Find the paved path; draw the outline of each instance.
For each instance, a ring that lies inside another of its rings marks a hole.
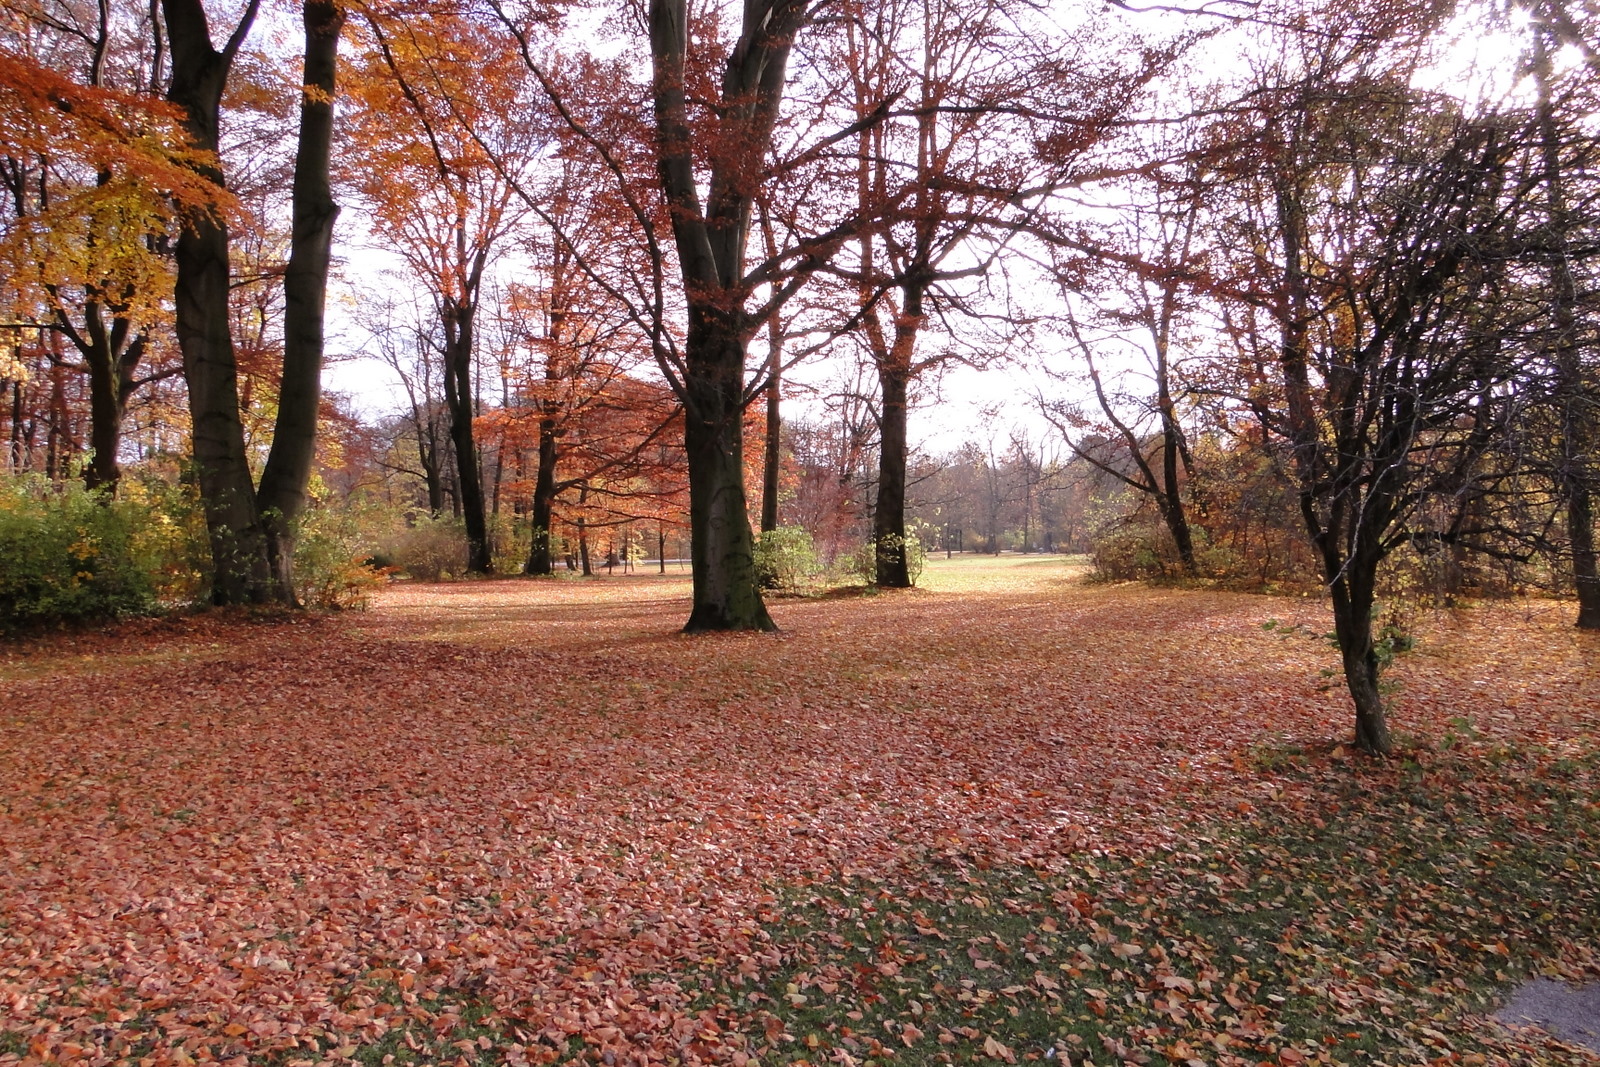
[[[1600,1052],[1600,982],[1577,987],[1543,978],[1535,978],[1520,989],[1510,1002],[1495,1015],[1500,1022],[1514,1025],[1537,1025],[1559,1039]]]

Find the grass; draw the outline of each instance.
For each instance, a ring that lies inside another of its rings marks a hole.
[[[1591,1054],[1525,1040],[1482,1021],[1513,981],[1531,972],[1575,979],[1593,971],[1600,934],[1600,804],[1596,804],[1600,757],[1592,750],[1578,757],[1533,753],[1509,756],[1528,776],[1500,774],[1477,759],[1427,753],[1397,774],[1295,758],[1292,773],[1326,799],[1322,817],[1290,804],[1271,804],[1240,826],[1196,826],[1184,846],[1135,856],[1076,856],[1061,870],[979,867],[959,862],[898,872],[890,878],[827,882],[790,890],[769,932],[786,963],[754,984],[724,973],[708,1002],[745,1015],[778,1062],[947,1063],[1046,1060],[1079,1063],[1258,1063],[1593,1062]]]

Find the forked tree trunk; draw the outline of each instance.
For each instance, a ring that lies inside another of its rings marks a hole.
[[[284,362],[275,432],[256,498],[265,530],[267,554],[280,600],[295,603],[293,556],[296,523],[304,508],[314,459],[324,357],[324,314],[334,225],[339,209],[331,194],[330,167],[337,51],[344,13],[330,0],[306,0],[304,7],[304,84],[293,186],[291,248],[285,274]]]
[[[774,628],[757,586],[742,466],[742,425],[747,303],[752,297],[744,263],[751,216],[783,94],[789,53],[812,8],[801,0],[744,0],[741,34],[724,62],[717,118],[698,140],[712,151],[704,203],[696,169],[696,117],[691,118],[687,59],[693,22],[687,0],[650,0],[648,18],[654,76],[652,89],[657,172],[671,221],[689,317],[679,392],[685,411],[685,437],[690,481],[693,605],[685,632]]]
[[[275,595],[246,452],[237,389],[237,368],[229,321],[229,233],[217,212],[192,207],[181,212],[183,228],[176,245],[175,324],[189,396],[194,458],[213,560],[212,600],[219,605],[266,601]],[[252,0],[227,46],[220,53],[212,46],[207,18],[200,0],[161,0],[171,49],[172,75],[167,97],[183,111],[185,127],[199,149],[217,151],[221,96],[233,58],[257,10],[257,0]],[[220,188],[224,177],[215,165],[200,165],[196,172]]]
[[[91,303],[86,310],[84,334],[72,337],[88,369],[91,413],[89,435],[93,456],[84,474],[88,489],[106,489],[114,496],[121,477],[119,458],[121,431],[127,402],[135,387],[133,375],[142,358],[148,335],[140,331],[129,337],[131,322],[120,315],[114,317],[111,329],[107,331],[98,304]]]

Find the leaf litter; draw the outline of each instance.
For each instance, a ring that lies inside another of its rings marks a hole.
[[[1595,730],[1600,704],[1592,638],[1566,631],[1559,609],[1486,608],[1433,621],[1400,669],[1408,758],[1375,768],[1345,752],[1346,705],[1318,682],[1331,650],[1261,625],[1318,626],[1318,604],[1228,594],[1086,586],[1038,569],[957,566],[930,569],[931,592],[774,605],[783,635],[679,636],[686,586],[674,578],[397,587],[369,614],[257,622],[215,617],[16,647],[0,665],[0,1063],[733,1063],[1016,1063],[1583,1062],[1584,1052],[1486,1023],[1494,989],[1533,970],[1569,980],[1595,977]]]

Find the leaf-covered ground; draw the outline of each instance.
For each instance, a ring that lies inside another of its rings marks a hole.
[[[1333,663],[1317,601],[1083,585],[1060,562],[968,559],[930,566],[923,591],[773,604],[782,635],[679,636],[688,586],[682,577],[395,587],[367,614],[270,621],[199,617],[5,647],[0,662],[0,1062],[233,1063],[832,1063],[848,1067],[933,1063],[1595,1063],[1592,1054],[1485,1021],[1498,995],[1534,972],[1578,980],[1600,976],[1600,639],[1572,632],[1564,605],[1489,606],[1424,620],[1420,648],[1397,666],[1405,757],[1377,767],[1342,748],[1349,712],[1319,673]]]

